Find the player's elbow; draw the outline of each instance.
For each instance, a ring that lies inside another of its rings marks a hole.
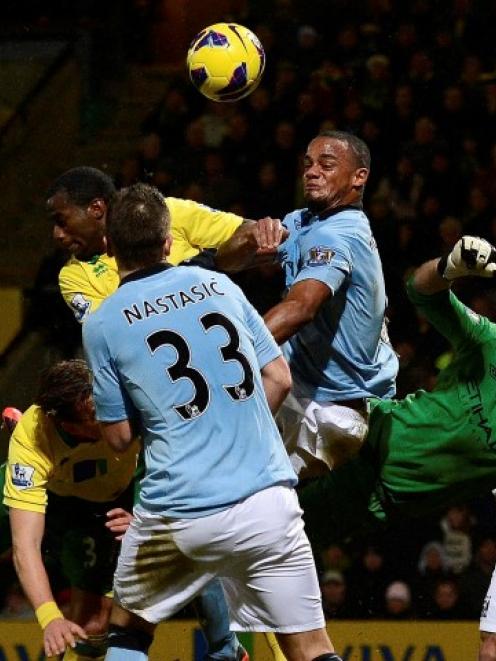
[[[115,423],[100,423],[101,430],[103,439],[107,442],[114,451],[118,453],[125,453],[132,443],[134,438],[131,426],[128,420]]]

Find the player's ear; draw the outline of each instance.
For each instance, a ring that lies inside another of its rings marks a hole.
[[[88,213],[96,219],[101,220],[106,218],[107,210],[107,204],[103,199],[99,198],[94,198],[90,203],[87,209]]]
[[[168,234],[164,243],[163,250],[163,257],[165,258],[169,256],[171,249],[173,238],[172,240],[172,235]]]
[[[359,188],[364,187],[367,181],[369,174],[369,169],[361,167],[356,169],[354,175],[353,179],[353,183],[354,187]]]

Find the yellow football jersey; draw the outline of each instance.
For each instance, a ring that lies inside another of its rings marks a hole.
[[[4,504],[14,508],[44,513],[47,502],[47,489],[60,496],[71,496],[94,502],[107,502],[115,499],[128,487],[134,475],[140,443],[136,440],[124,454],[115,453],[105,441],[80,442],[57,428],[51,418],[43,413],[39,406],[33,405],[26,410],[10,439],[4,491]]]
[[[166,201],[170,214],[171,222],[172,246],[168,261],[175,265],[198,254],[202,249],[217,248],[230,238],[243,221],[241,217],[234,214],[215,210],[190,200],[168,197]],[[115,260],[104,253],[84,262],[72,257],[61,270],[59,276],[59,286],[65,301],[73,311],[78,321],[82,322],[87,315],[97,309],[104,299],[117,289],[119,281]]]

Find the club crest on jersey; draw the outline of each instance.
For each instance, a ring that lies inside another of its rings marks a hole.
[[[80,322],[84,319],[88,312],[92,303],[86,299],[80,292],[72,298],[70,303],[75,315],[76,319]]]
[[[29,466],[22,465],[18,463],[16,463],[12,465],[11,464],[12,480],[13,485],[20,489],[25,489],[33,486],[33,480],[34,468]]]
[[[318,266],[330,263],[336,252],[330,248],[323,246],[316,246],[310,249],[308,258],[307,263],[308,266]]]

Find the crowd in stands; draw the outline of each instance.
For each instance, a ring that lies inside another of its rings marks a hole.
[[[404,293],[404,282],[414,267],[429,258],[448,252],[462,234],[480,235],[496,244],[496,55],[493,32],[496,21],[496,5],[488,0],[455,0],[437,4],[422,0],[406,3],[378,0],[303,3],[299,0],[249,2],[228,18],[252,28],[263,42],[268,62],[260,87],[244,100],[233,104],[209,102],[194,89],[184,72],[171,77],[160,105],[143,122],[141,143],[124,159],[115,177],[120,187],[142,180],[156,185],[165,195],[184,197],[255,219],[267,215],[282,218],[287,212],[304,205],[300,183],[302,158],[307,142],[323,128],[354,132],[367,142],[373,157],[364,205],[370,219],[383,262],[389,299],[389,334],[400,358],[398,395],[434,385],[437,372],[449,359],[449,346],[410,305]],[[329,547],[320,559],[324,608],[329,618],[446,619],[478,618],[496,559],[496,506],[492,495],[482,494],[476,502],[464,503],[413,527],[407,520],[379,538],[358,540]],[[240,283],[262,313],[275,302],[283,289],[282,279],[269,268],[240,276]],[[462,299],[476,311],[496,321],[496,290],[491,282],[478,282],[456,289]]]
[[[245,100],[234,104],[211,102],[200,96],[183,74],[171,79],[160,106],[144,121],[141,145],[123,161],[116,178],[120,186],[141,180],[153,183],[165,194],[189,198],[254,219],[267,215],[282,218],[287,212],[304,205],[300,184],[302,158],[307,142],[322,129],[353,131],[367,142],[372,154],[372,167],[364,201],[383,261],[389,299],[389,333],[402,363],[397,387],[400,396],[420,387],[431,389],[438,371],[449,359],[449,346],[412,307],[404,295],[404,280],[419,263],[449,251],[462,234],[476,234],[496,243],[496,56],[492,43],[491,25],[496,13],[491,3],[454,1],[440,5],[419,0],[403,8],[387,0],[370,0],[365,3],[313,3],[311,8],[290,0],[275,0],[231,17],[255,30],[267,53],[267,67],[260,87]],[[323,557],[322,590],[329,618],[369,617],[458,619],[478,617],[496,558],[496,509],[490,495],[477,502],[463,505],[416,528],[415,537],[408,522],[379,539],[333,547]],[[262,313],[281,295],[282,280],[270,272],[246,274],[239,281]],[[472,308],[496,321],[496,289],[479,281],[473,286],[466,285],[457,292]],[[256,285],[265,275],[267,287]]]

